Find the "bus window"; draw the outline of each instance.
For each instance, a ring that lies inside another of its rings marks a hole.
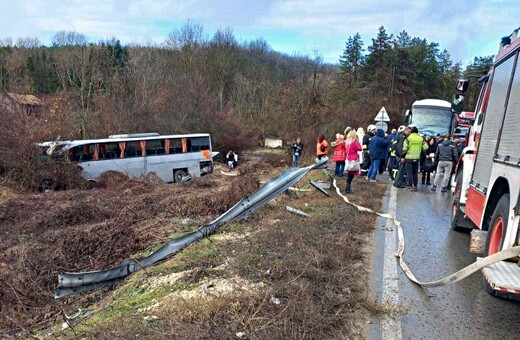
[[[182,144],[181,139],[171,139],[170,142],[170,154],[175,154],[182,153]]]
[[[99,145],[99,158],[100,160],[105,159],[116,159],[120,157],[120,151],[118,143],[105,143]]]
[[[83,146],[78,146],[74,147],[68,152],[70,161],[79,163],[82,162],[90,161],[94,160],[94,153],[95,149],[94,145],[81,145]]]
[[[203,150],[210,150],[209,139],[208,137],[194,137],[192,138],[188,138],[187,141],[187,146],[188,152],[195,152]]]
[[[126,142],[124,154],[124,158],[129,158],[138,157],[142,156],[142,150],[140,144],[140,142]]]
[[[146,143],[146,154],[147,156],[154,155],[164,155],[165,153],[165,141],[163,140],[148,140]]]

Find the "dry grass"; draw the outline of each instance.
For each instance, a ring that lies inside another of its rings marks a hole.
[[[174,233],[184,233],[183,225],[172,223],[183,218],[194,218],[207,222],[228,209],[244,196],[254,191],[259,185],[252,177],[223,178],[219,176],[208,176],[192,182],[175,185],[168,185],[152,177],[132,180],[113,172],[102,177],[99,188],[91,190],[71,190],[41,194],[25,193],[11,194],[9,189],[2,190],[0,211],[0,335],[24,332],[55,320],[65,302],[53,300],[53,293],[59,273],[65,271],[83,271],[105,269],[121,262],[134,254],[166,240]]]
[[[181,254],[165,263],[148,275],[150,277],[168,275],[172,272],[188,269],[188,275],[175,276],[183,278],[171,281],[164,296],[151,299],[149,305],[156,306],[140,313],[135,307],[123,308],[117,313],[100,313],[95,320],[87,321],[76,330],[79,336],[112,339],[123,339],[138,336],[149,338],[177,338],[182,339],[237,338],[237,334],[247,339],[364,338],[364,326],[368,314],[387,313],[387,309],[368,299],[366,292],[368,276],[368,254],[375,217],[348,206],[334,195],[329,199],[315,191],[304,195],[285,194],[242,223],[225,226],[222,230],[245,237],[212,237],[213,241],[192,246],[189,258],[198,259],[193,263]],[[369,183],[357,177],[353,186],[357,193],[350,198],[354,201],[379,209],[385,185]],[[303,218],[285,212],[283,207],[287,204],[310,213],[311,218]],[[120,300],[120,305],[130,305],[134,295],[130,293]],[[209,283],[214,283],[217,294],[209,294],[203,288]],[[161,292],[143,288],[151,297]],[[223,289],[227,282],[235,282],[232,289]],[[323,175],[316,171],[310,176],[316,179]],[[70,337],[72,333],[61,333],[62,337]],[[148,301],[148,294],[140,297]]]

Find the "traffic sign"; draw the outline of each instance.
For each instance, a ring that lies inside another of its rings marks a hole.
[[[386,110],[383,106],[379,112],[374,119],[374,121],[386,122],[390,121],[390,119]]]
[[[376,128],[376,129],[380,129],[384,130],[385,134],[388,130],[388,126],[385,122],[381,121],[380,121],[375,124]]]

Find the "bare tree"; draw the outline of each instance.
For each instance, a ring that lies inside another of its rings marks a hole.
[[[22,38],[18,38],[16,42],[16,46],[22,48],[28,48],[26,49],[41,47],[42,45],[41,41],[38,38],[34,37],[20,37]]]
[[[87,39],[84,34],[73,31],[67,31],[63,30],[58,32],[53,36],[52,41],[52,45],[56,47],[70,46],[87,45]]]
[[[0,39],[0,47],[13,47],[13,39],[10,37],[5,37],[7,38]]]
[[[200,46],[205,43],[206,39],[203,30],[204,32],[202,24],[195,23],[192,21],[188,21],[179,29],[175,29],[170,32],[165,42],[166,48],[177,49],[184,49],[182,48],[192,49]]]

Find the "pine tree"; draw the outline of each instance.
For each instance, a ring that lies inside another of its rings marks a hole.
[[[393,35],[388,35],[383,25],[378,30],[377,38],[372,39],[372,45],[368,47],[369,54],[366,58],[366,65],[364,69],[364,78],[368,83],[372,83],[371,87],[374,94],[380,95],[384,96],[382,100],[383,104],[387,103],[392,92],[394,77],[393,61],[395,57],[395,51],[392,50],[392,43]]]
[[[369,60],[375,63],[380,62],[385,60],[385,54],[387,54],[391,48],[391,42],[394,35],[388,35],[384,27],[385,26],[380,26],[376,39],[372,39],[372,45],[368,47],[368,51],[371,53],[367,61]]]
[[[410,35],[404,30],[403,31],[399,33],[395,40],[395,45],[400,48],[406,48],[410,46],[412,42],[412,39]]]
[[[353,37],[349,37],[345,44],[345,48],[343,53],[340,57],[340,68],[342,73],[352,75],[353,81],[356,82],[358,78],[360,70],[364,63],[364,53],[363,42],[359,33],[356,33]]]

